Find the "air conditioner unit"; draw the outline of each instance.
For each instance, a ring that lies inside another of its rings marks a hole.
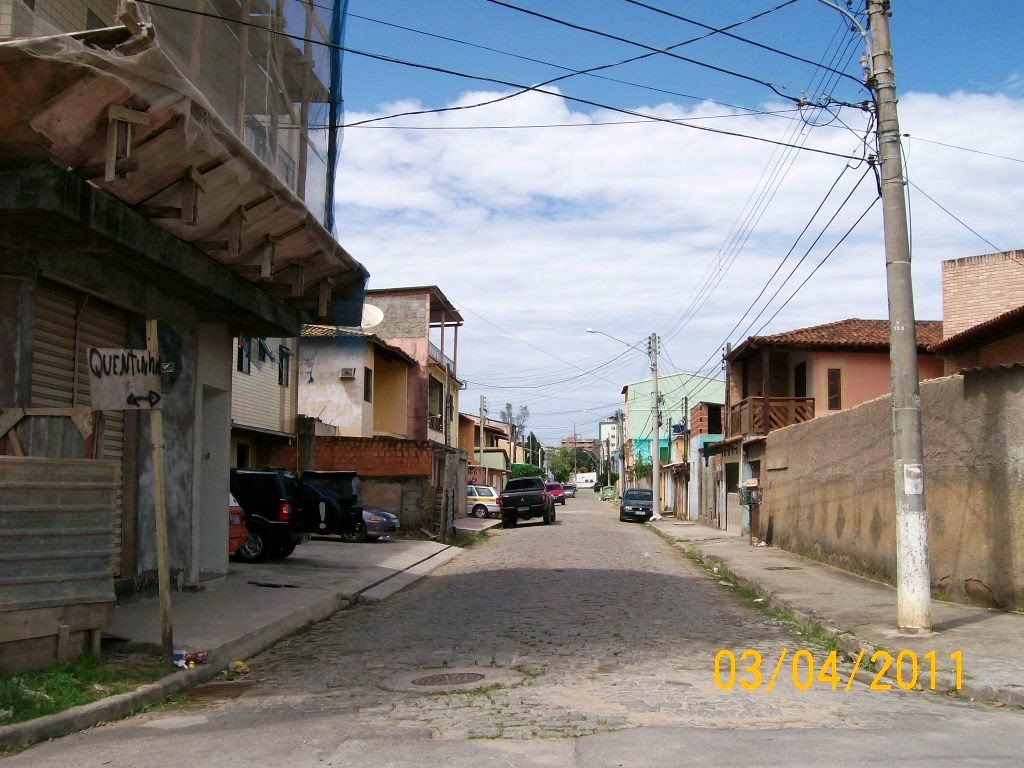
[[[356,368],[341,368],[340,370],[339,379],[354,379],[356,375]]]

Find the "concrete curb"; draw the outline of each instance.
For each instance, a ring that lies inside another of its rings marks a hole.
[[[219,676],[233,660],[246,658],[257,654],[307,626],[322,620],[361,601],[372,602],[388,597],[423,577],[436,567],[448,562],[464,550],[449,545],[406,567],[348,594],[337,593],[328,595],[303,606],[291,613],[245,634],[214,650],[205,663],[192,669],[174,672],[154,683],[67,710],[20,723],[0,727],[0,750],[20,749],[45,740],[84,730],[102,723],[127,717],[146,707],[161,703],[171,696],[202,684]]]
[[[95,726],[102,723],[127,717],[146,707],[163,702],[170,696],[200,685],[220,675],[231,661],[256,654],[309,625],[351,606],[355,601],[348,596],[333,595],[305,606],[296,612],[261,627],[215,650],[206,663],[189,670],[173,672],[156,682],[142,686],[132,691],[112,696],[67,710],[20,723],[0,727],[0,750],[20,749],[45,740],[59,737]]]
[[[688,554],[692,553],[699,562],[715,564],[726,568],[736,584],[753,592],[764,599],[770,607],[783,611],[805,626],[816,628],[834,638],[840,649],[851,658],[856,658],[860,650],[869,648],[893,650],[884,644],[863,640],[849,630],[844,630],[815,614],[812,610],[777,596],[763,585],[729,570],[727,559],[717,555],[708,554],[699,546],[700,542],[678,540],[653,528],[659,535]],[[1001,703],[1007,705],[1024,706],[1024,691],[1016,688],[974,685],[968,680],[962,680],[960,689],[956,690],[955,676],[937,669],[935,694],[948,693],[964,699]],[[865,667],[856,675],[859,680],[870,683],[875,676],[869,667]],[[891,671],[884,678],[895,681],[895,672]]]

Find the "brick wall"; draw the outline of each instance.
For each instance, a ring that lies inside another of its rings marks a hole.
[[[1018,250],[945,261],[942,264],[943,304],[943,335],[947,338],[971,327],[1024,304],[1024,251]]]
[[[429,442],[386,438],[316,437],[314,468],[319,470],[340,469],[353,469],[365,477],[390,477],[431,476],[431,451]]]

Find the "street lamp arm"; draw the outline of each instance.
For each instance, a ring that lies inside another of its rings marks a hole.
[[[612,335],[605,332],[588,327],[585,329],[587,333],[603,335],[623,345],[636,350],[644,354],[647,354],[647,352],[634,344],[631,344]]]

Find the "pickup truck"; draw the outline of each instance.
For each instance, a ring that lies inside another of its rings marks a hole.
[[[519,520],[541,517],[545,525],[555,522],[555,514],[553,500],[545,485],[543,478],[536,477],[510,479],[506,484],[499,499],[503,529],[516,527]]]

